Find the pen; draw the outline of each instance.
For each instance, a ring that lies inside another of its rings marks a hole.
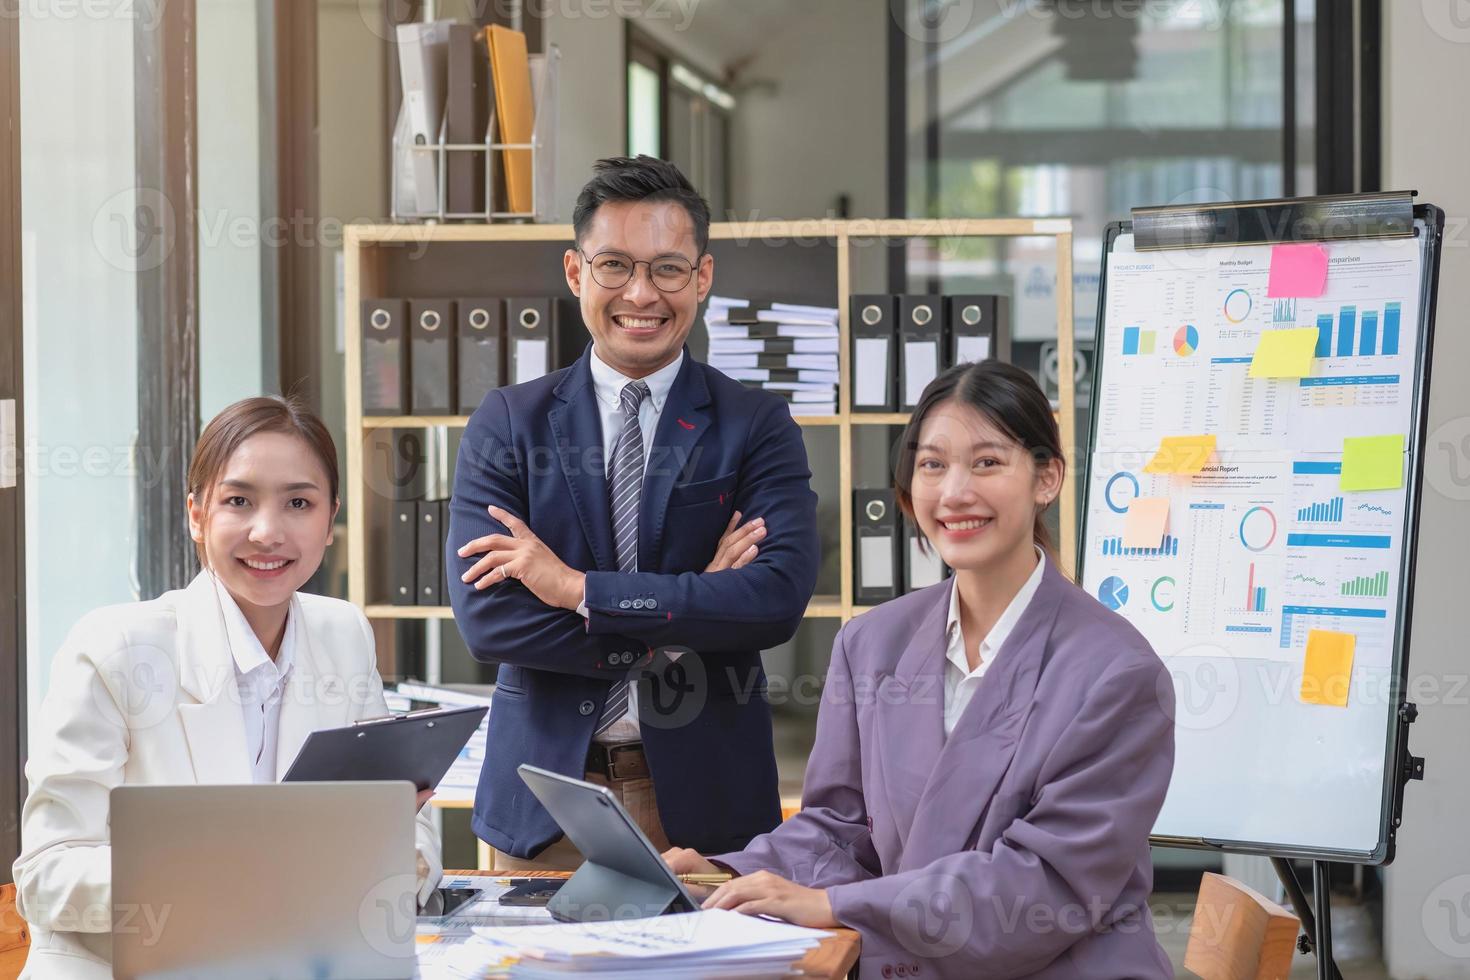
[[[729,873],[706,873],[704,874],[679,874],[678,879],[685,884],[708,885],[718,885],[731,881],[734,876]]]

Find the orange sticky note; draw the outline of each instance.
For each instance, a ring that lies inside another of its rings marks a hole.
[[[1195,436],[1172,436],[1163,438],[1157,451],[1143,471],[1153,474],[1194,474],[1201,470],[1215,452],[1216,435]]]
[[[1328,266],[1328,256],[1324,246],[1318,243],[1274,244],[1271,253],[1267,298],[1315,298],[1321,296],[1325,288]]]
[[[1304,703],[1343,707],[1347,704],[1355,651],[1355,634],[1313,629],[1309,633],[1301,685],[1301,698]]]
[[[1130,501],[1125,518],[1123,536],[1123,546],[1130,548],[1159,549],[1163,538],[1167,529],[1169,514],[1169,499],[1165,497],[1148,498],[1140,497]]]

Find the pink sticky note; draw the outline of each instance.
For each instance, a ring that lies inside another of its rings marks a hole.
[[[1137,497],[1131,501],[1124,520],[1123,545],[1129,548],[1158,549],[1167,530],[1169,514],[1169,497],[1151,498]]]
[[[1321,244],[1313,243],[1299,244],[1281,244],[1272,246],[1268,286],[1268,298],[1313,298],[1321,296],[1324,291],[1328,265],[1327,251]]]

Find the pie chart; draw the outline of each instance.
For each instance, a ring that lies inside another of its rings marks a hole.
[[[1173,339],[1175,353],[1182,357],[1191,356],[1199,347],[1199,335],[1195,325],[1184,325],[1176,332]]]
[[[1141,494],[1138,479],[1131,473],[1125,471],[1114,474],[1107,482],[1104,489],[1104,500],[1111,511],[1120,514],[1127,514],[1129,503]],[[1115,490],[1119,485],[1131,486],[1131,490],[1126,497],[1121,489],[1115,495]]]
[[[1241,542],[1249,551],[1256,552],[1264,551],[1273,543],[1277,533],[1277,522],[1273,512],[1263,506],[1253,506],[1245,512],[1240,523],[1238,532]]]
[[[1223,311],[1226,319],[1232,323],[1239,323],[1245,320],[1251,311],[1252,303],[1250,295],[1245,289],[1235,287],[1226,297],[1223,306]]]
[[[1109,576],[1103,580],[1098,589],[1098,598],[1109,610],[1118,611],[1125,605],[1128,599],[1129,591],[1127,584],[1120,578],[1116,576]]]

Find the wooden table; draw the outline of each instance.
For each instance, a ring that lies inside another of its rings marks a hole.
[[[854,930],[839,928],[826,930],[831,935],[798,962],[797,967],[804,976],[834,980],[844,980],[857,962],[860,949],[860,935]],[[525,871],[445,870],[445,877],[474,875],[504,877],[570,877],[570,872],[529,872]]]

